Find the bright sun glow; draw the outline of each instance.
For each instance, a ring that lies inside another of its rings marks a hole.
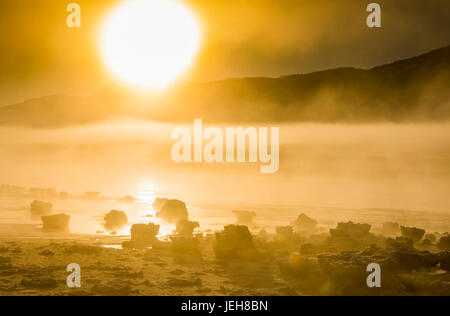
[[[191,65],[200,46],[201,34],[200,27],[195,16],[187,6],[177,0],[126,0],[114,9],[107,18],[101,30],[101,51],[104,61],[112,73],[121,80],[129,84],[143,88],[160,89],[167,87],[182,75]]]

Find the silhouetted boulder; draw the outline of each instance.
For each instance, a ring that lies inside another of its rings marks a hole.
[[[328,242],[331,246],[341,250],[360,250],[373,244],[378,244],[383,242],[383,239],[377,237],[370,233],[371,225],[367,224],[356,224],[352,222],[346,223],[338,223],[337,228],[335,229],[330,229],[330,234],[331,236],[328,240]]]
[[[391,222],[387,222],[382,224],[382,234],[387,237],[395,237],[399,236],[400,232],[400,225],[397,223]]]
[[[353,222],[349,222],[347,223],[338,223],[337,228],[335,229],[330,229],[330,234],[334,237],[354,237],[365,236],[369,234],[371,227],[371,225],[367,224],[354,224]]]
[[[216,233],[214,246],[214,250],[218,259],[250,259],[255,257],[256,251],[252,236],[247,226],[229,225],[225,226],[223,231]]]
[[[165,221],[169,223],[176,223],[180,220],[188,220],[188,212],[185,203],[181,201],[177,200],[167,200],[162,207],[160,212],[157,213],[157,216],[161,218]]]
[[[161,210],[164,205],[168,200],[167,198],[161,198],[157,197],[153,203],[153,207],[158,210]]]
[[[450,250],[450,236],[442,236],[437,244],[437,247],[441,250],[447,251]]]
[[[410,250],[414,249],[414,243],[412,239],[403,237],[398,237],[395,239],[388,238],[384,241],[386,242],[386,247],[389,248],[397,250]]]
[[[46,232],[69,232],[70,230],[69,228],[70,216],[63,214],[57,214],[59,215],[47,216],[43,216],[42,218],[43,226],[43,230]]]
[[[295,230],[303,232],[311,232],[315,230],[317,226],[318,222],[304,214],[300,214],[302,215],[299,215],[296,221],[292,224]]]
[[[438,254],[434,254],[427,251],[409,250],[396,250],[388,252],[388,256],[392,258],[396,265],[397,270],[402,273],[407,272],[418,271],[424,269],[433,269],[441,262],[441,258]]]
[[[198,222],[194,222],[183,219],[183,220],[178,221],[176,225],[176,232],[180,237],[184,237],[188,238],[193,236],[193,233],[195,229],[200,227],[200,225]]]
[[[303,293],[310,295],[385,295],[431,294],[435,295],[448,293],[448,274],[442,273],[436,273],[438,264],[442,270],[448,271],[450,267],[450,252],[442,252],[438,254],[425,251],[412,250],[384,249],[374,246],[361,251],[346,251],[338,253],[324,253],[317,256],[310,256],[294,254],[279,261],[279,266],[282,273],[286,274],[290,281]],[[381,288],[368,288],[366,282],[368,275],[367,268],[370,263],[380,264],[382,283]]]
[[[386,250],[378,248],[372,248],[359,252],[343,252],[339,254],[327,254],[318,256],[318,260],[321,267],[330,280],[329,288],[333,289],[333,295],[373,295],[378,294],[385,295],[397,295],[401,293],[405,294],[414,290],[408,286],[405,287],[405,282],[404,277],[413,278],[418,275],[419,271],[425,272],[424,277],[432,283],[434,277],[433,273],[425,273],[435,271],[439,263],[442,266],[448,256],[432,253],[426,251],[410,250],[396,250],[392,249]],[[376,263],[381,266],[382,276],[382,287],[378,289],[368,289],[365,281],[368,275],[365,268],[371,263]],[[429,293],[439,293],[433,290]]]
[[[111,210],[104,218],[105,222],[104,226],[106,230],[110,232],[118,229],[122,229],[124,227],[128,224],[128,218],[124,212],[116,210]]]
[[[433,241],[432,243],[429,239],[424,238],[426,239],[423,239],[421,243],[423,247],[424,246],[431,246],[433,245]]]
[[[148,224],[136,224],[131,227],[131,241],[122,243],[124,248],[143,248],[151,246],[159,240],[156,237],[158,234],[161,226],[150,223]]]
[[[256,215],[256,213],[251,211],[247,211],[235,210],[233,212],[237,218],[237,225],[254,226],[255,226],[253,219]]]
[[[440,260],[440,268],[445,271],[450,272],[450,251],[444,251],[439,254]]]
[[[367,295],[372,295],[376,292],[385,291],[389,291],[402,283],[397,281],[398,277],[394,274],[392,260],[385,256],[380,255],[375,258],[371,253],[367,254],[363,252],[343,252],[339,254],[323,254],[318,256],[319,265],[322,271],[327,278],[331,292],[326,294],[339,295],[360,295],[363,293]],[[381,289],[369,289],[366,284],[366,280],[369,273],[367,273],[367,266],[372,263],[376,263],[380,265],[383,278],[383,285]]]
[[[425,240],[429,240],[431,243],[435,243],[437,240],[437,239],[436,235],[432,234],[426,234],[425,236]]]
[[[411,273],[401,275],[402,282],[407,290],[409,295],[420,296],[449,296],[450,290],[450,284],[448,281],[448,277],[444,274],[435,273],[431,273],[427,271],[415,271]]]
[[[276,233],[275,240],[278,242],[288,242],[293,240],[294,238],[294,234],[293,227],[291,226],[283,226],[285,227],[278,226],[280,227],[276,227]]]
[[[413,227],[407,227],[401,226],[401,233],[402,237],[408,238],[412,239],[414,243],[416,243],[420,242],[425,234],[425,230]]]
[[[373,248],[358,252],[343,252],[337,255],[333,254],[318,255],[319,263],[323,270],[330,278],[332,287],[336,287],[337,294],[346,295],[355,294],[362,295],[366,289],[368,295],[372,295],[378,291],[381,294],[396,294],[405,291],[404,284],[401,278],[403,273],[413,273],[413,275],[422,270],[433,271],[443,259],[439,254],[434,254],[426,251],[410,250],[396,250],[392,249],[386,250],[378,248]],[[372,289],[368,289],[365,281],[368,275],[365,268],[371,263],[376,263],[381,266],[382,276],[382,286],[379,290]]]
[[[51,203],[44,202],[35,200],[36,201],[33,201],[30,207],[31,217],[32,219],[37,220],[41,218],[43,216],[48,216],[52,214],[52,210],[53,206]]]

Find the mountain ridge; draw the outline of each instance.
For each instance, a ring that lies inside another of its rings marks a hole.
[[[0,125],[20,125],[38,127],[54,127],[89,123],[115,116],[127,116],[143,119],[172,122],[187,122],[200,117],[210,122],[375,122],[446,121],[450,119],[450,45],[421,55],[366,69],[344,67],[303,74],[293,74],[276,78],[262,77],[233,78],[210,82],[186,84],[164,97],[142,99],[115,89],[100,92],[87,97],[82,97],[58,95],[29,100],[18,104],[0,107]]]

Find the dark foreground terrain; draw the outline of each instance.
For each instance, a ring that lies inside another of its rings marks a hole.
[[[252,236],[246,226],[229,225],[221,232],[200,237],[186,237],[174,236],[168,241],[152,240],[152,236],[144,243],[139,243],[138,236],[132,236],[131,241],[122,237],[95,237],[60,235],[37,239],[6,238],[0,239],[0,295],[184,295],[293,295],[450,295],[450,255],[447,235],[423,235],[422,231],[402,228],[402,237],[388,238],[370,233],[370,225],[359,225],[351,223],[342,223],[328,233],[318,234],[295,231],[292,226],[278,227],[276,235],[268,235],[264,231]],[[66,284],[66,266],[74,262],[81,266],[81,288],[71,289]],[[368,288],[365,281],[370,273],[365,271],[371,262],[381,265],[382,288]],[[314,230],[314,219],[310,223],[308,217],[300,217],[301,227]],[[386,225],[384,234],[396,234],[397,226],[392,223]]]

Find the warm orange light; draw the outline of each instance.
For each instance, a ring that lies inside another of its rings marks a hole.
[[[200,46],[201,34],[199,23],[191,10],[184,4],[176,0],[128,0],[117,6],[107,18],[101,30],[101,52],[104,61],[112,73],[119,79],[129,84],[145,88],[158,89],[165,88],[181,76],[191,65]]]

